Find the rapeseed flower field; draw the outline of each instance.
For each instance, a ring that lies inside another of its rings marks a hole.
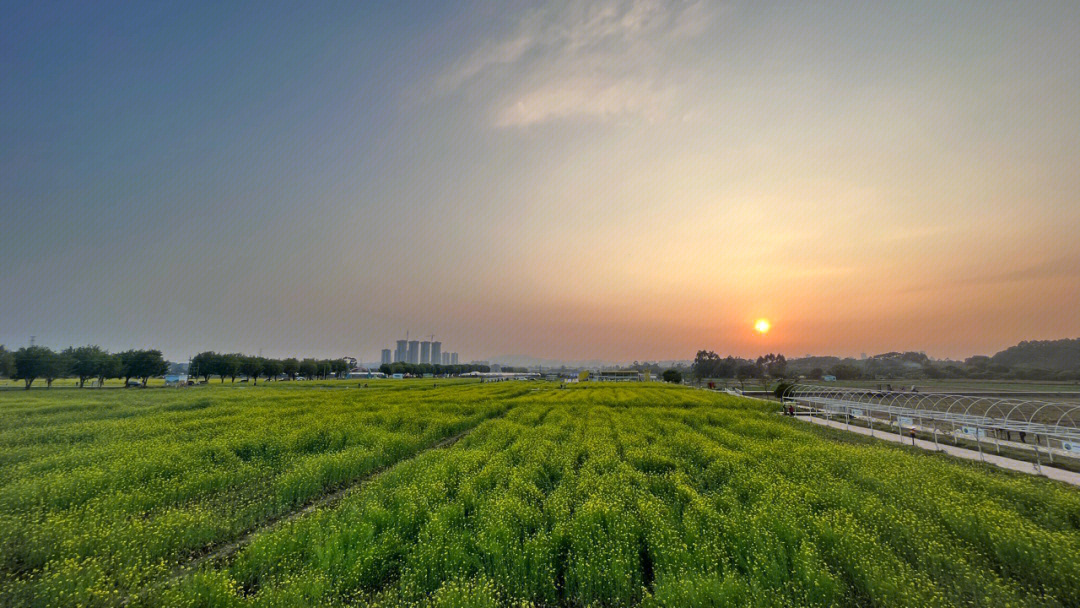
[[[0,601],[3,605],[68,606],[1080,606],[1080,492],[1049,481],[808,425],[775,414],[768,404],[661,384],[569,386],[533,382],[433,385],[429,382],[385,381],[368,388],[202,387],[181,390],[0,392]],[[330,492],[342,491],[340,500],[293,515]]]

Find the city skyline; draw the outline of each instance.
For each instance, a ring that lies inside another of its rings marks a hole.
[[[682,360],[703,348],[750,358],[768,352],[841,355],[916,350],[941,359],[993,353],[1020,341],[1080,337],[1080,200],[1080,3],[860,4],[859,5],[639,1],[277,5],[14,2],[1,25],[0,147],[0,344],[99,345],[110,350],[155,347],[177,361],[204,350],[327,357],[359,353],[380,354],[387,337],[424,322],[455,338],[454,349],[479,360],[513,353],[556,360]]]

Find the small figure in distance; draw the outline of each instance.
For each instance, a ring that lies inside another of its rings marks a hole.
[[[795,415],[795,410],[793,405],[789,405],[788,410],[788,412],[789,416],[794,417]]]
[[[1020,442],[1022,443],[1026,443],[1026,432],[1022,431],[1019,432]]]
[[[915,444],[916,432],[914,428],[910,428],[909,430],[909,434],[911,438],[913,447]]]

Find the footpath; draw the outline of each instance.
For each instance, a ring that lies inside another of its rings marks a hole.
[[[981,454],[977,451],[915,438],[914,446],[933,451],[940,451],[959,458],[986,462],[1005,469],[1042,476],[1076,486],[1080,486],[1080,473],[1068,471],[1048,466],[1038,467],[1032,463],[986,453]],[[892,433],[877,431],[871,435],[871,429],[855,426],[848,426],[841,422],[827,420],[809,416],[796,416],[797,419],[817,424],[897,443],[912,445],[912,439]]]

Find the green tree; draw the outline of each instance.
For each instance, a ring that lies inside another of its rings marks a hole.
[[[682,373],[675,369],[668,369],[663,372],[662,377],[663,381],[669,383],[675,383],[677,384],[682,382]]]
[[[347,377],[349,371],[350,371],[348,362],[343,359],[335,359],[331,361],[331,370],[338,379]]]
[[[862,375],[861,369],[851,364],[842,363],[834,366],[829,371],[830,375],[832,375],[838,380],[848,380],[859,379]]]
[[[781,381],[774,389],[774,393],[777,398],[782,400],[790,394],[794,389],[794,384],[789,382]]]
[[[739,365],[736,372],[736,379],[743,380],[757,378],[761,377],[763,374],[763,369],[754,363],[746,362]]]
[[[212,351],[206,351],[197,354],[192,358],[190,371],[191,375],[198,377],[202,377],[203,381],[208,382],[211,375],[216,375],[218,367],[220,355]]]
[[[67,351],[59,352],[50,351],[51,354],[46,358],[42,375],[47,384],[47,388],[51,388],[53,381],[58,378],[67,377],[70,373],[72,361]]]
[[[119,377],[123,380],[125,388],[128,387],[130,380],[136,376],[136,365],[137,351],[133,350],[127,350],[117,354],[119,361]]]
[[[299,363],[299,371],[302,376],[309,380],[314,379],[318,371],[318,364],[314,359],[306,358]]]
[[[283,362],[275,359],[264,359],[263,361],[262,374],[269,380],[276,380],[283,372]]]
[[[31,346],[18,349],[13,355],[13,371],[11,378],[24,381],[24,388],[28,390],[36,379],[45,376],[51,363],[51,359],[55,353],[47,347],[41,346]]]
[[[699,350],[696,355],[691,368],[692,375],[699,381],[703,379],[716,377],[716,370],[722,359],[713,351]]]
[[[785,357],[781,354],[777,354],[769,353],[769,354],[759,357],[756,362],[759,368],[763,370],[766,375],[773,377],[783,377],[785,373],[787,364]]]
[[[0,345],[0,377],[12,377],[14,372],[13,367],[14,369],[13,353],[5,349],[3,345]]]
[[[333,366],[332,362],[329,360],[319,360],[317,363],[318,370],[317,375],[320,379],[324,380],[328,378],[332,372]]]
[[[120,378],[122,374],[122,362],[121,357],[117,354],[112,354],[107,353],[101,358],[97,372],[98,386],[103,387],[106,379],[111,378]]]
[[[240,371],[252,381],[252,383],[257,385],[258,378],[263,372],[263,361],[261,358],[253,356],[245,356],[240,363]]]
[[[70,348],[65,351],[71,362],[70,371],[78,380],[80,389],[84,387],[86,381],[93,378],[98,378],[102,367],[105,363],[105,359],[109,357],[108,353],[99,347],[91,345],[74,348]]]
[[[237,353],[223,354],[218,357],[218,363],[217,372],[221,377],[221,382],[224,382],[225,377],[229,377],[231,382],[235,383],[236,378],[240,373],[241,363],[245,357],[241,354]]]
[[[133,377],[139,379],[144,387],[148,384],[149,378],[164,375],[168,370],[168,365],[159,350],[129,350],[120,354],[120,373],[124,380],[125,387]]]
[[[286,358],[282,363],[282,372],[290,378],[290,380],[295,380],[300,370],[300,362],[295,358]]]

